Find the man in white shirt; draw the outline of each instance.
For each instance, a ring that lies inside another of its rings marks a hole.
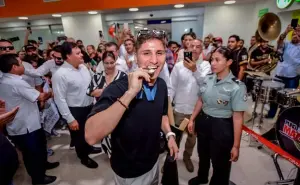
[[[117,44],[113,42],[109,42],[105,44],[106,51],[110,51],[114,53],[116,60],[116,67],[117,69],[126,73],[129,73],[129,68],[125,60],[120,57],[119,56],[119,48]],[[100,61],[96,69],[96,72],[100,73],[100,72],[104,70],[103,61]]]
[[[175,125],[179,126],[182,121],[186,118],[189,119],[193,111],[198,98],[198,93],[200,89],[201,83],[201,78],[204,79],[207,74],[211,73],[211,67],[209,61],[203,61],[201,56],[203,48],[201,40],[196,39],[191,42],[192,60],[186,59],[177,63],[173,69],[170,79],[171,83],[171,90],[170,95],[171,99],[175,105],[174,109]],[[185,145],[185,149],[183,159],[186,167],[189,172],[193,172],[194,168],[193,164],[190,159],[193,152],[193,149],[196,142],[196,136],[192,134],[188,134],[187,140]]]
[[[52,93],[41,93],[35,89],[22,79],[22,75],[24,74],[24,67],[21,61],[16,54],[5,54],[0,56],[0,69],[3,73],[3,76],[0,81],[0,97],[6,102],[6,106],[8,111],[16,107],[19,107],[19,111],[13,121],[6,127],[7,131],[13,142],[22,153],[25,166],[29,175],[32,177],[32,184],[50,184],[56,180],[56,176],[49,176],[45,175],[46,170],[57,167],[60,163],[51,163],[47,162],[47,144],[43,129],[41,128],[40,117],[37,101],[45,101],[51,97]]]
[[[53,75],[55,73],[64,62],[61,55],[61,47],[60,45],[53,47],[53,57],[54,59],[49,60],[44,63],[38,68],[37,69],[31,68],[25,68],[25,74],[29,76],[36,77],[41,77],[49,73],[50,71],[52,74]]]
[[[126,51],[125,57],[119,57],[125,60],[128,67],[128,72],[132,72],[136,69],[138,68],[136,59],[136,55],[134,51],[134,42],[132,39],[128,39],[124,41],[124,44]]]
[[[52,85],[54,93],[54,99],[57,106],[62,116],[67,122],[69,126],[71,137],[74,140],[76,152],[78,157],[81,161],[82,164],[89,168],[97,168],[98,164],[87,155],[93,153],[97,153],[101,152],[101,148],[94,148],[86,143],[84,134],[85,126],[86,119],[92,108],[93,104],[93,98],[87,95],[86,91],[91,81],[91,77],[89,71],[84,64],[83,56],[80,49],[75,43],[70,43],[66,42],[62,44],[62,52],[61,50],[62,57],[65,61],[63,65],[56,71],[52,78]]]

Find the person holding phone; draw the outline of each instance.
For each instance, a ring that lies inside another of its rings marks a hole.
[[[246,88],[245,84],[237,79],[230,70],[230,66],[233,62],[233,58],[230,50],[225,47],[220,47],[213,53],[211,65],[213,74],[206,77],[202,86],[200,86],[200,90],[199,97],[189,121],[188,128],[190,133],[197,132],[197,138],[199,159],[199,167],[197,177],[191,179],[188,183],[190,185],[208,184],[208,179],[210,166],[210,162],[212,162],[213,170],[213,174],[209,185],[228,185],[230,176],[231,163],[237,161],[239,157],[239,152],[242,129],[244,111],[247,111],[247,102]]]
[[[166,53],[163,37],[154,30],[150,31],[146,34],[138,35],[136,45],[137,57],[137,61],[139,69],[128,74],[128,77],[124,77],[112,83],[107,87],[94,107],[86,123],[85,132],[86,141],[90,144],[94,144],[111,133],[112,150],[111,163],[116,184],[129,185],[154,184],[159,184],[159,174],[158,159],[160,152],[160,131],[163,130],[167,138],[171,156],[177,159],[178,155],[178,149],[175,139],[175,135],[171,130],[168,115],[168,92],[166,82],[162,79],[158,77],[165,63]]]
[[[178,55],[176,63],[184,60],[185,56],[184,58],[184,51],[187,51],[188,48],[189,50],[190,44],[195,38],[196,40],[196,34],[194,32],[190,32],[188,33],[183,34],[181,40],[182,40],[182,44],[183,48],[178,51]]]
[[[201,40],[196,39],[191,42],[191,52],[185,52],[185,60],[180,62],[176,63],[171,74],[170,78],[171,86],[170,91],[170,96],[171,100],[174,104],[174,110],[175,126],[179,127],[184,118],[189,118],[193,111],[196,102],[198,98],[198,93],[201,83],[201,79],[199,83],[199,78],[202,79],[211,72],[211,67],[209,61],[204,61],[201,57],[203,48]],[[192,133],[188,135],[187,140],[185,144],[185,150],[183,154],[183,160],[186,167],[189,172],[194,172],[194,167],[191,158],[196,141],[196,136]]]

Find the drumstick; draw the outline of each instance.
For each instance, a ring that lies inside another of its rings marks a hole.
[[[287,93],[287,95],[291,95],[300,93],[300,89],[296,89],[295,91]]]

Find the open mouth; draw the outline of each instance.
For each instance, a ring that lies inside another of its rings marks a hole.
[[[153,76],[157,68],[156,66],[148,66],[147,71],[148,69],[148,74],[151,76]]]

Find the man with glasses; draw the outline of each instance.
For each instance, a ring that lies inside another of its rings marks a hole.
[[[62,60],[61,49],[61,45],[60,45],[53,47],[53,56],[52,54],[53,59],[51,60],[49,60],[41,65],[39,68],[35,69],[25,69],[25,74],[34,77],[41,77],[51,72],[53,76],[54,74],[64,62],[63,58]]]

